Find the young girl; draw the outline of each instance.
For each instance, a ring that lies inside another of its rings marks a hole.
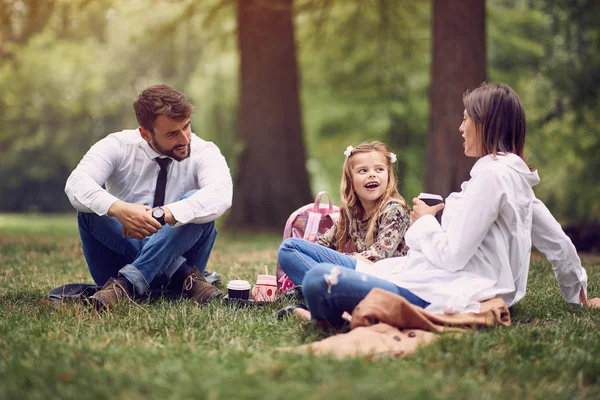
[[[445,203],[430,207],[417,198],[413,199],[412,226],[406,231],[406,242],[411,249],[405,257],[389,258],[367,267],[359,265],[355,268],[326,263],[315,265],[304,275],[303,292],[313,319],[337,326],[343,324],[342,313],[352,311],[371,289],[377,287],[399,294],[412,303],[435,313],[479,312],[480,302],[499,296],[510,306],[517,302],[525,295],[532,241],[541,249],[554,249],[545,253],[547,257],[562,247],[561,256],[566,256],[553,265],[563,293],[570,303],[586,302],[587,278],[571,243],[554,219],[535,197],[532,188],[539,180],[537,171],[532,171],[523,158],[526,128],[524,110],[516,92],[504,85],[484,84],[475,90],[465,93],[463,100],[465,108],[463,120],[459,130],[464,140],[463,147],[466,156],[479,158],[471,170],[471,179],[463,183],[461,192],[450,194]],[[434,216],[441,208],[445,208],[440,225]]]
[[[354,148],[350,145],[344,153],[346,157],[343,168],[341,187],[340,217],[337,223],[313,243],[297,238],[288,239],[283,242],[278,253],[278,261],[283,270],[296,285],[301,284],[306,272],[316,264],[326,262],[354,269],[358,263],[369,264],[385,258],[404,255],[407,251],[404,235],[410,221],[410,211],[404,198],[398,193],[392,164],[396,162],[396,155],[384,144],[377,141],[363,143]]]

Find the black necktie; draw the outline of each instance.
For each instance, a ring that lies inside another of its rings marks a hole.
[[[171,161],[171,158],[155,158],[156,162],[159,164],[160,168],[156,183],[153,206],[155,207],[164,205],[165,193],[167,177],[167,168]]]

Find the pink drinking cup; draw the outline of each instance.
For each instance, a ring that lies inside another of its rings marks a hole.
[[[258,275],[257,281],[252,290],[252,295],[255,301],[261,301],[272,302],[276,300],[277,290],[277,283],[275,275]]]

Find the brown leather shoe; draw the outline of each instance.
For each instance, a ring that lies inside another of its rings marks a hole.
[[[203,274],[199,271],[197,267],[193,267],[186,275],[183,282],[182,292],[200,304],[206,303],[212,300],[218,299],[222,295],[222,291],[218,289],[207,281]]]
[[[121,300],[133,297],[133,292],[128,289],[128,284],[122,276],[118,278],[110,278],[101,289],[89,298],[90,301],[98,311],[103,311],[113,306]]]

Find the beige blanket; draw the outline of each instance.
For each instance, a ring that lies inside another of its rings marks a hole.
[[[448,315],[432,314],[417,306],[411,304],[399,295],[380,289],[373,289],[358,305],[352,313],[351,332],[332,336],[320,341],[296,347],[279,348],[284,351],[305,352],[337,358],[358,357],[381,357],[385,356],[404,357],[415,352],[419,346],[429,344],[440,336],[435,334],[444,332],[461,333],[484,327],[499,325],[509,326],[511,323],[508,308],[503,299],[495,298],[481,303],[481,310],[479,314],[471,313]]]

